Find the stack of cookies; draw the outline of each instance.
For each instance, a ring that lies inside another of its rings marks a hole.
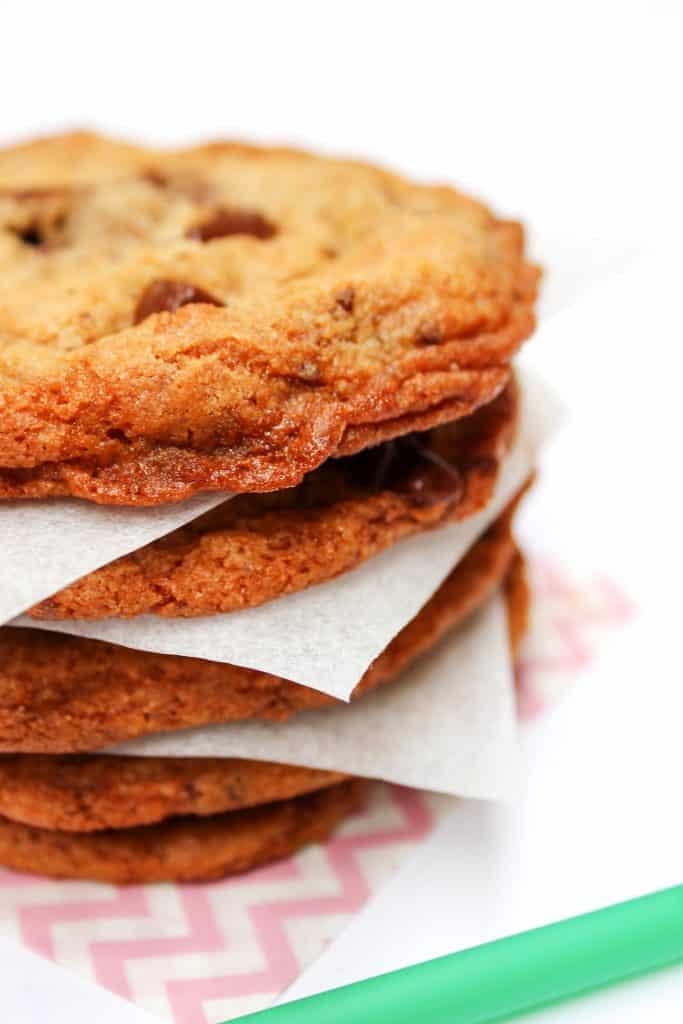
[[[51,876],[126,882],[215,878],[273,860],[326,836],[361,800],[365,781],[324,770],[228,758],[117,757],[101,751],[133,737],[254,718],[280,722],[335,701],[323,692],[253,669],[206,660],[152,653],[39,628],[47,620],[224,615],[274,602],[348,572],[408,537],[466,519],[486,508],[515,437],[521,401],[509,362],[532,327],[538,271],[525,260],[522,230],[450,188],[416,185],[372,166],[228,142],[164,153],[80,134],[42,140],[0,152],[0,498],[20,517],[26,502],[72,500],[118,506],[162,506],[213,491],[233,496],[178,530],[77,580],[30,610],[36,627],[0,629],[0,864]],[[527,597],[522,560],[511,534],[516,497],[361,678],[353,699],[391,681],[501,588],[506,597],[512,649],[524,630]]]

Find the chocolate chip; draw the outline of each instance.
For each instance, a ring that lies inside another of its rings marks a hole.
[[[443,332],[438,328],[426,328],[420,331],[416,339],[417,344],[423,346],[429,346],[441,344],[443,341]]]
[[[61,234],[64,230],[66,222],[66,216],[57,216],[51,221],[45,218],[41,221],[37,218],[20,228],[10,228],[16,237],[24,244],[33,248],[48,249],[57,248]]]
[[[336,295],[335,299],[336,303],[340,306],[347,312],[351,312],[353,309],[355,297],[355,291],[353,287],[346,287]]]
[[[461,474],[452,466],[428,463],[417,467],[394,487],[395,490],[409,498],[413,504],[422,507],[427,507],[444,502],[451,504],[457,504],[462,498],[464,494],[464,482]]]
[[[34,248],[49,249],[58,247],[62,241],[72,200],[78,195],[78,190],[56,187],[30,187],[21,189],[0,189],[0,198],[8,198],[20,204],[20,213],[16,223],[11,223],[6,226],[23,244]]]
[[[39,247],[43,245],[45,240],[43,235],[38,226],[33,224],[25,228],[15,232],[17,236],[24,244],[35,247]]]
[[[416,507],[427,507],[442,503],[457,504],[464,497],[465,485],[461,470],[431,449],[428,443],[423,443],[421,434],[409,434],[340,460],[340,465],[345,468],[352,483],[357,486],[369,488],[373,491],[389,490],[401,495]]]
[[[134,318],[134,323],[138,324],[151,315],[162,311],[173,312],[186,305],[196,303],[210,304],[216,306],[223,306],[222,302],[203,289],[182,281],[168,280],[161,280],[153,281],[142,294],[135,309]]]
[[[276,233],[276,227],[257,211],[234,208],[220,207],[205,221],[188,230],[187,237],[204,242],[235,235],[248,235],[263,240],[271,239]]]
[[[350,482],[354,485],[377,491],[391,486],[390,472],[399,454],[400,441],[387,441],[377,446],[365,449],[353,455],[344,457],[339,460],[338,464],[346,473]]]

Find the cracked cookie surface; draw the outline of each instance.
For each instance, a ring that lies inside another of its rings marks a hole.
[[[151,150],[79,133],[0,150],[0,499],[71,495],[103,503],[139,505],[177,501],[203,490],[268,491],[297,485],[304,475],[332,456],[349,454],[388,438],[463,416],[495,397],[509,378],[509,360],[532,328],[538,271],[526,261],[520,225],[498,219],[482,205],[449,188],[416,185],[379,168],[293,151],[220,143],[183,151]]]

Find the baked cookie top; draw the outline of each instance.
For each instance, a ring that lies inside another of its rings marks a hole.
[[[293,486],[329,456],[352,453],[386,438],[464,415],[496,396],[507,380],[509,359],[532,328],[537,271],[525,260],[522,229],[450,188],[416,185],[379,168],[287,150],[220,142],[177,152],[135,147],[87,134],[72,134],[0,150],[0,499],[70,494],[104,503],[159,504],[208,490],[264,491]]]

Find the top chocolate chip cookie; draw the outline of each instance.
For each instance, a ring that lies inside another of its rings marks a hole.
[[[302,152],[219,143],[181,151],[148,150],[83,133],[51,138],[0,151],[0,499],[71,495],[102,503],[148,505],[180,500],[200,491],[269,491],[291,486],[329,457],[350,454],[383,440],[468,414],[497,395],[509,378],[509,360],[532,328],[537,271],[525,260],[522,229],[449,188],[416,185],[376,167],[322,158]]]

